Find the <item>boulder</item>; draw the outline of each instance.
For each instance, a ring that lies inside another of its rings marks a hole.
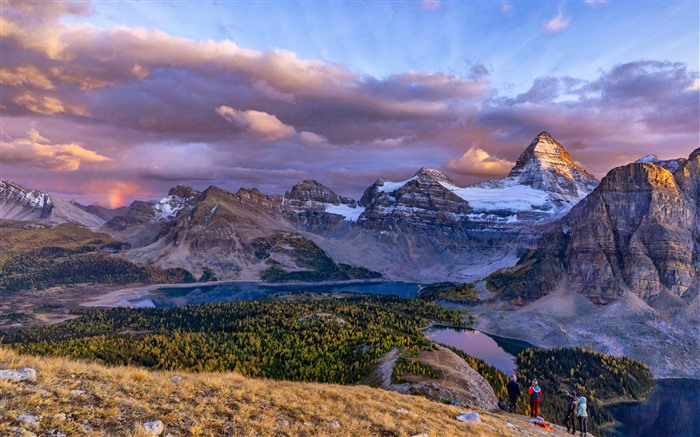
[[[22,414],[17,417],[17,421],[21,423],[26,426],[33,428],[37,427],[39,424],[39,419],[37,416],[26,414]]]
[[[464,412],[466,413],[462,413],[455,418],[458,420],[467,423],[481,423],[480,415],[478,413],[474,412]]]
[[[142,425],[143,429],[146,433],[151,435],[158,436],[164,431],[164,426],[163,422],[159,420],[147,422]]]
[[[23,368],[21,369],[4,369],[0,370],[0,379],[4,379],[16,381],[29,380],[35,380],[37,375],[36,370],[31,368]]]

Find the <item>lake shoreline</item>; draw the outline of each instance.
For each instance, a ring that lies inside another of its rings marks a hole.
[[[277,288],[282,290],[287,287],[302,287],[306,286],[313,287],[335,286],[365,284],[393,283],[398,281],[389,281],[378,279],[354,279],[345,281],[302,282],[269,283],[260,281],[242,280],[210,281],[204,282],[182,283],[154,284],[148,284],[136,285],[124,288],[119,288],[97,296],[92,297],[89,301],[80,304],[81,307],[99,307],[106,308],[119,307],[121,302],[143,298],[155,290],[167,288],[169,289],[203,287],[222,286],[245,283],[249,283],[274,289]]]

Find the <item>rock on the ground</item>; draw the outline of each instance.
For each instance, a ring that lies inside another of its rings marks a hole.
[[[455,418],[458,420],[467,423],[480,423],[481,419],[479,414],[475,412],[464,412],[466,413],[462,413]]]
[[[15,381],[30,380],[30,381],[36,379],[37,373],[35,369],[29,368],[24,368],[20,369],[0,369],[0,379],[6,379]]]
[[[164,425],[162,421],[158,420],[155,421],[147,422],[142,425],[145,432],[152,435],[159,436],[164,430]]]
[[[176,385],[182,382],[183,381],[183,377],[178,375],[175,375],[171,377],[171,381]]]
[[[7,430],[13,432],[13,436],[22,437],[36,437],[38,436],[34,433],[23,428],[17,427],[8,427]]]
[[[37,427],[39,424],[39,419],[37,416],[26,414],[22,414],[17,417],[17,421],[24,424],[24,425],[32,427]]]

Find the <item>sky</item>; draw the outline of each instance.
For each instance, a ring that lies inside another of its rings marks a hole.
[[[549,131],[569,152],[574,160],[599,178],[615,167],[653,153],[664,159],[686,157],[700,145],[700,1],[688,1],[347,1],[81,2],[0,0],[0,178],[82,202],[117,207],[138,199],[158,199],[179,182],[202,190],[212,184],[234,191],[241,187],[257,187],[267,194],[281,194],[303,179],[315,179],[342,195],[358,198],[375,179],[406,180],[421,167],[440,168],[461,185],[503,177],[538,132]]]

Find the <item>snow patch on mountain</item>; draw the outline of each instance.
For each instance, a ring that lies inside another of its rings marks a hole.
[[[641,163],[652,164],[660,166],[668,170],[673,173],[681,166],[684,160],[680,159],[662,160],[656,154],[651,154],[639,159],[634,163]]]
[[[169,195],[165,197],[156,203],[153,207],[155,215],[153,222],[165,221],[174,218],[180,210],[182,210],[187,204],[186,200],[178,196]]]
[[[418,175],[411,178],[404,181],[398,182],[385,181],[381,181],[381,185],[378,186],[377,189],[379,192],[390,193],[394,192],[402,187],[408,183],[418,178]]]
[[[442,182],[441,185],[469,203],[470,207],[475,211],[480,212],[507,211],[505,212],[519,212],[537,210],[542,210],[546,208],[549,200],[548,193],[533,188],[529,186],[521,185],[506,186],[501,188],[489,188],[471,187],[461,188]]]
[[[343,216],[346,221],[356,222],[359,218],[361,214],[366,210],[360,206],[353,207],[349,205],[343,204],[334,205],[332,204],[326,204],[325,208],[325,212],[328,213],[335,214]]]

